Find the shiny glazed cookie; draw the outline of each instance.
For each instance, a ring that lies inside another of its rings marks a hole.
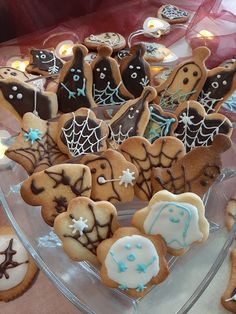
[[[153,284],[158,284],[165,280],[169,273],[167,263],[165,258],[166,252],[166,247],[161,236],[154,236],[141,234],[138,229],[130,227],[125,228],[120,228],[114,233],[113,237],[102,242],[97,249],[97,255],[98,259],[102,265],[100,273],[101,273],[101,279],[104,284],[112,288],[118,288],[131,296],[140,297],[145,295]]]
[[[46,169],[40,172],[35,173],[23,182],[21,189],[21,195],[24,201],[29,204],[35,206],[42,206],[41,211],[42,216],[46,223],[52,226],[55,218],[58,214],[66,211],[69,201],[75,197],[82,196],[90,197],[91,191],[91,178],[90,169],[84,165],[60,164]]]
[[[173,110],[177,108],[179,104],[190,99],[196,100],[202,89],[207,77],[207,71],[205,65],[205,61],[210,54],[210,50],[206,47],[199,47],[193,50],[193,55],[191,59],[180,64],[173,70],[167,79],[164,83],[156,87],[157,95],[156,102],[164,109]]]
[[[152,186],[155,193],[162,190],[167,190],[175,194],[178,194],[186,192],[192,192],[202,197],[204,194],[215,181],[220,174],[222,165],[221,158],[221,154],[231,147],[231,140],[226,136],[222,134],[219,134],[215,136],[211,145],[206,147],[196,147],[180,159],[168,169],[157,168],[153,169],[152,176]]]
[[[178,23],[184,23],[188,20],[190,16],[189,12],[178,7],[170,4],[166,4],[162,6],[161,6],[158,11],[157,14],[158,18],[162,19],[166,21],[171,24]]]
[[[93,99],[92,94],[92,71],[90,65],[83,59],[87,56],[88,52],[86,47],[82,45],[75,45],[73,48],[73,59],[65,63],[59,77],[59,86],[57,92],[59,110],[64,113],[76,111],[77,109],[82,107],[91,108],[96,106]]]
[[[101,45],[98,49],[98,54],[95,60],[91,64],[93,75],[93,97],[95,102],[97,106],[110,105],[122,105],[128,100],[133,98],[132,94],[126,89],[123,83],[121,78],[119,66],[115,59],[111,57],[112,52],[112,48],[105,45]]]
[[[87,155],[78,160],[78,162],[85,165],[89,167],[91,172],[92,178],[92,185],[91,198],[96,201],[104,200],[108,201],[112,203],[121,202],[128,202],[133,200],[134,194],[134,186],[137,180],[138,176],[138,171],[136,167],[125,159],[122,154],[117,151],[109,149],[98,156],[90,154]]]
[[[20,296],[29,288],[33,281],[38,271],[37,267],[15,234],[12,228],[8,226],[2,226],[0,229],[0,301],[8,302]]]
[[[207,240],[209,233],[209,224],[204,215],[205,213],[205,207],[200,197],[193,193],[186,193],[175,195],[165,190],[163,190],[155,194],[149,202],[148,206],[136,212],[132,219],[132,225],[139,229],[142,232],[146,234],[157,235],[161,235],[166,242],[168,253],[174,255],[182,255],[195,243],[201,243]]]
[[[97,119],[95,113],[89,109],[85,108],[81,108],[74,112],[62,115],[61,116],[58,121],[58,131],[57,142],[58,146],[62,152],[66,154],[70,157],[76,157],[81,155],[103,151],[107,148],[106,141],[108,134],[108,127],[106,123],[102,120]]]
[[[104,201],[98,202],[94,202],[90,199],[85,197],[77,197],[69,202],[68,208],[66,212],[58,215],[55,220],[54,227],[55,232],[62,241],[64,250],[71,259],[78,261],[88,261],[94,264],[97,264],[96,250],[97,246],[104,240],[111,237],[116,229],[119,227],[117,220],[117,215],[116,208],[111,203]]]
[[[42,119],[47,120],[52,118],[56,116],[58,109],[57,97],[54,93],[48,92],[44,92],[38,91],[38,89],[20,80],[13,78],[7,79],[0,80],[0,106],[11,112],[20,122],[26,112],[32,112],[39,116]]]
[[[22,130],[16,138],[15,142],[9,147],[5,153],[7,157],[15,161],[23,166],[29,175],[35,172],[41,171],[47,168],[60,163],[68,159],[68,156],[62,153],[59,149],[56,142],[58,129],[58,122],[51,122],[43,120],[36,116],[32,113],[28,112],[23,116],[22,125]]]
[[[88,47],[89,49],[96,50],[101,44],[105,44],[109,46],[113,49],[114,52],[120,50],[124,48],[126,44],[125,38],[121,35],[119,33],[111,32],[105,32],[107,33],[103,33],[94,35],[92,34],[84,39],[84,45]]]
[[[152,169],[155,167],[168,168],[175,164],[177,161],[185,155],[185,151],[183,143],[175,137],[168,136],[166,137],[162,137],[156,140],[151,144],[148,140],[142,137],[133,137],[128,139],[121,145],[119,149],[126,159],[136,166],[139,172],[139,176],[134,188],[136,196],[143,200],[150,200],[154,194],[154,190],[151,185]]]

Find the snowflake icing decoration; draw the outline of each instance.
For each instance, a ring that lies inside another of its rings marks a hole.
[[[33,145],[35,141],[40,140],[41,140],[43,139],[39,136],[42,135],[42,131],[41,133],[38,129],[34,129],[30,128],[29,131],[24,133],[25,142],[26,142],[30,141],[32,145]]]
[[[73,218],[72,221],[74,223],[68,226],[73,229],[72,232],[72,234],[75,234],[78,230],[79,232],[81,237],[83,234],[84,229],[88,228],[87,221],[89,220],[82,218],[84,217],[80,217],[79,220],[77,220]]]
[[[134,184],[133,185],[133,180],[135,180],[134,174],[135,174],[134,172],[130,172],[130,170],[128,169],[124,170],[121,172],[123,173],[121,177],[120,175],[119,177],[120,180],[119,185],[125,184],[124,185],[126,188],[129,184],[133,186]]]

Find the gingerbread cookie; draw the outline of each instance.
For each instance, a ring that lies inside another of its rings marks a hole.
[[[154,86],[156,86],[160,85],[166,81],[173,69],[170,67],[171,68],[162,67],[164,68],[160,69],[160,72],[159,72],[152,77],[152,81]]]
[[[10,79],[6,79],[0,80],[0,105],[4,108],[12,113],[20,122],[26,112],[32,112],[37,115],[42,119],[47,120],[52,118],[56,116],[58,109],[57,97],[54,93],[48,92],[43,92],[39,91],[35,88],[28,84],[22,81],[17,79],[12,78]]]
[[[226,218],[225,219],[226,225],[228,230],[230,231],[232,228],[234,224],[236,217],[236,195],[233,195],[229,200],[225,209]]]
[[[166,21],[171,24],[178,23],[184,23],[188,20],[190,16],[189,12],[178,7],[170,4],[165,4],[160,7],[157,13],[158,18],[162,19]]]
[[[131,47],[130,51],[130,55],[123,58],[120,63],[120,70],[123,82],[128,91],[132,94],[135,98],[140,97],[145,86],[150,85],[150,68],[148,63],[144,59],[145,48],[143,44],[139,44]]]
[[[145,47],[146,52],[145,50],[144,58],[147,62],[152,63],[156,63],[160,62],[167,56],[172,52],[167,48],[164,45],[152,42],[142,42],[141,45],[142,43]]]
[[[105,152],[98,156],[90,154],[87,155],[78,160],[78,162],[85,165],[89,167],[91,172],[92,178],[92,187],[91,198],[96,201],[102,200],[107,201],[114,203],[119,202],[128,202],[133,200],[134,194],[134,186],[138,177],[138,171],[136,167],[125,159],[122,154],[117,151],[108,148]]]
[[[24,181],[21,187],[21,195],[24,201],[29,204],[35,206],[42,206],[41,210],[42,216],[46,223],[52,226],[55,218],[58,214],[67,210],[68,202],[75,197],[82,196],[90,197],[91,191],[91,177],[90,170],[86,165],[59,164],[61,165],[56,165],[34,174]]]
[[[151,104],[150,106],[149,104],[150,116],[149,121],[144,134],[144,137],[147,138],[150,143],[152,143],[157,139],[164,136],[168,136],[173,135],[174,131],[177,127],[178,123],[177,117],[173,114],[169,112],[165,112],[161,107],[155,104]]]
[[[221,298],[221,302],[225,309],[226,309],[232,313],[236,313],[236,283],[235,285],[236,279],[236,251],[234,248],[231,253],[231,272],[229,282],[226,290],[222,296]]]
[[[208,75],[202,90],[198,98],[198,102],[200,102],[204,107],[207,113],[218,112],[221,107],[224,101],[229,98],[234,91],[235,91],[236,87],[236,61],[231,67],[227,68],[218,67],[208,71]]]
[[[76,157],[85,154],[94,153],[106,150],[106,141],[108,134],[108,127],[106,123],[102,120],[97,119],[95,113],[89,109],[85,108],[81,108],[75,112],[65,114],[60,117],[58,121],[58,129],[57,144],[61,151],[69,156]]]
[[[236,60],[236,55],[231,59],[226,60],[219,65],[220,67],[229,68],[235,64]]]
[[[120,73],[119,66],[115,59],[111,58],[112,50],[109,46],[101,45],[98,49],[98,54],[97,58],[93,61],[91,65],[93,72],[93,97],[95,102],[98,106],[107,105],[120,105],[125,103],[125,102],[133,97],[124,86]]]
[[[193,55],[191,59],[182,63],[175,68],[171,73],[166,81],[161,85],[156,87],[157,92],[157,96],[156,101],[162,108],[171,110],[175,110],[179,104],[190,99],[196,100],[198,96],[202,89],[207,77],[207,71],[204,63],[211,51],[206,47],[199,47],[193,50]]]
[[[136,212],[132,219],[132,224],[142,232],[146,234],[157,235],[161,235],[164,239],[166,243],[168,253],[174,255],[183,255],[194,243],[202,243],[207,240],[209,233],[209,224],[205,216],[205,207],[200,197],[193,193],[184,193],[179,195],[175,195],[165,190],[157,193],[153,196],[148,205],[148,206]]]
[[[15,161],[23,166],[29,175],[35,172],[41,171],[47,168],[60,163],[68,159],[68,156],[62,153],[59,149],[56,143],[57,136],[58,130],[58,122],[51,122],[43,120],[36,116],[32,113],[26,113],[23,118],[22,123],[22,130],[16,138],[15,142],[9,147],[5,153],[7,157]]]
[[[158,284],[165,280],[169,273],[167,263],[165,258],[166,252],[166,247],[163,240],[160,236],[143,235],[138,229],[130,227],[125,228],[120,228],[114,233],[113,237],[102,242],[97,249],[97,257],[102,265],[100,273],[102,282],[106,285],[113,288],[118,288],[129,295],[137,297],[141,297],[145,295],[153,284]]]
[[[11,227],[7,226],[2,226],[0,229],[0,301],[8,302],[20,296],[29,288],[33,281],[38,271],[38,269],[31,257],[30,257]]]
[[[71,200],[69,203],[67,211],[58,215],[55,220],[54,227],[55,232],[61,240],[63,244],[63,249],[70,258],[77,261],[88,261],[94,264],[97,263],[96,251],[97,247],[102,241],[111,237],[116,229],[120,226],[117,221],[117,215],[116,208],[111,203],[104,201],[98,202],[94,202],[90,199],[85,197],[78,197]]]
[[[186,151],[187,152],[194,148],[198,146],[207,146],[211,145],[215,135],[220,134],[224,134],[230,137],[233,131],[232,124],[228,118],[221,114],[217,113],[206,114],[205,110],[199,102],[193,101],[188,101],[179,105],[175,112],[178,120],[178,126],[175,132],[175,136],[181,140],[184,144]]]
[[[93,35],[93,34],[88,37],[87,36],[84,40],[84,45],[88,47],[88,48],[92,50],[96,50],[100,45],[104,44],[108,45],[112,48],[114,52],[117,51],[118,51],[124,48],[126,44],[125,38],[121,35],[119,33],[111,32],[105,32],[107,33],[96,34],[98,35]]]
[[[128,101],[126,104],[121,107],[108,123],[110,131],[109,138],[109,143],[113,148],[117,148],[121,144],[128,138],[134,136],[142,136],[149,120],[150,114],[148,106],[148,103],[152,101],[155,98],[156,94],[154,87],[149,86],[145,87],[140,97],[136,99]]]
[[[133,137],[128,139],[122,143],[119,149],[126,159],[135,165],[139,171],[139,175],[138,179],[134,188],[136,196],[143,200],[150,200],[154,193],[151,183],[152,169],[156,167],[168,168],[175,164],[178,160],[185,155],[185,151],[184,146],[182,142],[176,138],[171,136],[169,137],[162,137],[156,140],[151,144],[147,139],[140,137]]]
[[[90,64],[96,59],[97,55],[98,54],[94,52],[90,52],[84,57],[84,61],[85,61],[89,64]]]
[[[167,190],[175,194],[178,194],[186,192],[193,192],[202,197],[204,194],[215,181],[220,174],[222,165],[221,158],[221,154],[230,148],[231,144],[231,140],[226,136],[222,134],[219,134],[215,136],[211,145],[206,147],[197,147],[181,158],[168,169],[157,168],[153,169],[152,178],[152,187],[155,193],[162,190]]]
[[[130,53],[130,48],[125,48],[121,50],[120,50],[115,54],[115,58],[118,63],[120,64],[123,58],[127,56],[128,56],[132,55]]]
[[[57,92],[59,110],[64,113],[76,111],[79,108],[84,107],[91,108],[96,106],[93,99],[92,94],[92,71],[90,65],[83,59],[87,56],[88,52],[86,47],[82,45],[75,45],[73,48],[73,59],[65,63],[59,77],[59,86]]]
[[[26,68],[26,72],[34,74],[48,75],[59,74],[63,66],[63,61],[55,55],[54,49],[47,50],[43,50],[31,48],[29,54],[30,52],[30,58],[29,63]]]

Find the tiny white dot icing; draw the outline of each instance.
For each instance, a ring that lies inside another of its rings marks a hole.
[[[27,252],[19,240],[15,235],[5,235],[0,237],[0,291],[8,290],[16,286],[21,283],[24,279],[28,269],[28,261],[29,257]],[[11,263],[4,272],[3,269],[5,268],[3,267],[6,256],[7,255],[3,253],[9,246],[11,239],[13,239],[12,246],[12,250],[16,251],[16,253],[12,255],[12,261],[20,264],[12,267],[11,269]],[[6,276],[9,277],[10,278],[6,278]]]
[[[9,96],[9,99],[13,99],[13,95],[11,93]]]
[[[12,89],[13,91],[17,91],[17,86],[13,86]]]
[[[20,93],[17,94],[17,99],[22,99],[23,97],[24,96]]]
[[[105,260],[105,264],[107,271],[108,277],[119,284],[119,287],[124,290],[131,288],[136,289],[138,292],[143,290],[137,290],[141,287],[145,288],[145,286],[151,279],[157,275],[160,269],[159,262],[159,258],[155,247],[153,243],[148,239],[143,236],[137,235],[133,235],[131,236],[126,236],[117,240],[111,247],[107,255]]]
[[[190,244],[194,242],[202,239],[203,235],[199,228],[199,218],[198,209],[191,204],[182,202],[158,202],[152,206],[145,220],[143,225],[145,233],[154,235],[159,234],[163,237],[166,242],[167,246],[171,248],[176,249],[188,248]]]

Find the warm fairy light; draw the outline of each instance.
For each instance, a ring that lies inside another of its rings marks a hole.
[[[153,34],[158,33],[160,37],[160,35],[164,34],[169,31],[170,27],[170,24],[167,22],[163,20],[156,18],[152,17],[148,17],[144,22],[143,26],[143,30],[147,33],[151,33]]]
[[[59,55],[62,57],[66,57],[72,55],[73,51],[73,44],[65,43],[67,44],[63,44],[59,49]]]
[[[201,30],[197,35],[198,38],[201,38],[210,39],[210,40],[214,38],[214,36],[210,31],[206,30]]]
[[[158,20],[154,19],[156,20],[149,20],[147,24],[147,27],[151,30],[149,31],[154,31],[158,30],[158,29],[163,27],[163,25],[162,21]]]
[[[151,72],[152,70],[153,74],[156,74],[160,72],[165,68],[161,66],[151,66]]]
[[[11,67],[21,71],[25,71],[26,66],[30,63],[29,62],[28,60],[23,61],[21,60],[15,60],[11,63]]]
[[[5,145],[1,143],[0,144],[0,160],[4,158],[5,156],[5,151],[6,151],[8,147]]]

